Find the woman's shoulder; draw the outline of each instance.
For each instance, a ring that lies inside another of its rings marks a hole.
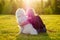
[[[35,15],[35,18],[39,18],[41,17],[37,15],[36,17]]]

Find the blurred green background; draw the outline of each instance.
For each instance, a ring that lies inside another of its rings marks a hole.
[[[47,0],[45,3],[44,0],[42,0],[37,2],[32,2],[31,5],[31,7],[35,9],[35,10],[39,15],[42,14],[60,14],[60,0]],[[24,8],[25,10],[23,0],[0,0],[0,14],[9,14],[14,15],[17,8]]]
[[[35,9],[36,13],[38,13],[42,20],[45,25],[46,25],[47,33],[40,33],[40,34],[36,36],[32,35],[18,34],[19,31],[18,24],[16,21],[15,13],[18,8],[24,8],[26,11],[25,6],[26,6],[24,2],[23,2],[23,0],[4,0],[0,0],[0,40],[60,40],[60,15],[57,14],[60,14],[60,0],[38,0],[40,1],[35,0],[35,2],[31,2],[30,5],[31,7]],[[26,2],[26,0],[24,0],[24,1]],[[33,1],[34,0],[32,0],[32,1]],[[29,2],[28,1],[28,3],[29,3]],[[44,15],[41,15],[42,14]],[[55,14],[56,14],[56,15],[55,16]],[[50,30],[52,31],[49,31]]]

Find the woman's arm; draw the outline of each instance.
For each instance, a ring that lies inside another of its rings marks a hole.
[[[28,21],[25,21],[21,23],[20,26],[23,26],[29,23]]]

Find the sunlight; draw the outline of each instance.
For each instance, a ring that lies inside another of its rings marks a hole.
[[[30,4],[31,3],[40,1],[41,3],[41,0],[23,0],[23,2]],[[44,0],[42,1],[47,2],[49,0]]]
[[[24,6],[26,9],[30,7],[31,1],[32,0],[23,0]]]
[[[32,3],[33,4],[33,2],[36,2],[37,0],[23,0],[24,3],[24,7],[27,9],[27,8],[30,8]],[[38,1],[39,1],[39,0]]]
[[[31,3],[37,0],[23,0],[23,2],[30,4]]]
[[[42,1],[47,2],[49,0],[44,0]]]
[[[43,1],[41,0],[23,0],[24,6],[26,8],[30,8],[31,6],[31,4],[35,5],[33,3],[39,2]],[[42,2],[47,2],[49,0],[42,0],[44,1]]]

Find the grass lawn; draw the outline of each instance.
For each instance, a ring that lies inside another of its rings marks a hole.
[[[47,33],[40,33],[39,35],[33,36],[35,35],[30,35],[20,34],[18,35],[19,30],[18,25],[16,21],[16,19],[14,15],[0,15],[0,40],[60,40],[60,15],[41,15],[41,17],[45,25],[46,25],[47,31]],[[51,30],[52,30],[52,32],[50,31],[47,30]]]

